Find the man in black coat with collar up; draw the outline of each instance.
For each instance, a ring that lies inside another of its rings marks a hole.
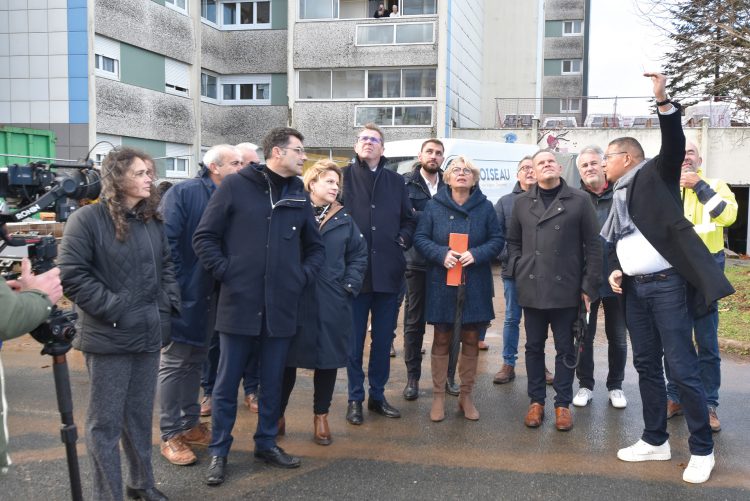
[[[261,389],[258,423],[255,435],[255,458],[279,467],[294,468],[300,465],[299,458],[291,456],[276,445],[281,402],[281,388],[288,348],[297,330],[298,303],[305,285],[313,281],[325,258],[325,252],[312,209],[299,178],[305,158],[302,134],[293,129],[283,127],[272,129],[262,142],[267,165],[251,164],[223,181],[209,202],[193,238],[194,250],[206,268],[221,284],[215,329],[220,332],[220,356],[217,377],[213,391],[211,462],[206,479],[207,485],[219,485],[224,481],[226,460],[233,440],[231,433],[236,418],[238,385],[254,348],[260,349],[260,381]]]
[[[416,223],[406,187],[402,176],[385,168],[383,132],[374,124],[367,123],[359,133],[355,147],[356,156],[352,163],[344,169],[343,194],[344,202],[367,241],[369,252],[368,266],[361,291],[353,303],[353,338],[350,343],[350,354],[347,368],[349,395],[349,403],[346,418],[349,423],[359,426],[363,421],[364,382],[363,353],[369,315],[372,323],[370,354],[368,369],[369,387],[368,409],[389,418],[400,418],[400,412],[388,403],[384,395],[384,389],[389,377],[390,363],[390,347],[398,312],[398,295],[404,275],[405,267],[404,251],[411,246]]]
[[[645,73],[652,80],[661,130],[661,150],[657,157],[646,161],[642,147],[635,138],[625,137],[611,141],[604,156],[604,169],[610,183],[615,181],[612,210],[600,233],[615,248],[610,258],[609,282],[614,292],[625,295],[625,315],[633,352],[633,362],[638,373],[645,427],[641,437],[634,445],[618,450],[618,459],[630,462],[671,459],[665,410],[667,403],[662,357],[668,362],[672,378],[678,386],[690,435],[689,444],[691,458],[682,479],[690,484],[707,482],[714,465],[713,442],[704,390],[701,382],[697,355],[692,340],[693,318],[707,314],[715,301],[735,291],[689,221],[684,217],[679,185],[685,150],[685,137],[681,127],[680,105],[669,100],[666,91],[666,76],[656,73]]]

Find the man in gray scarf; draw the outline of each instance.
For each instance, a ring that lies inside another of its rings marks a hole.
[[[705,394],[701,382],[697,356],[692,341],[693,319],[708,313],[713,301],[732,293],[733,289],[683,213],[679,189],[679,182],[685,146],[678,104],[671,102],[666,93],[666,76],[656,73],[645,73],[652,81],[659,116],[662,140],[660,154],[646,161],[643,149],[635,138],[625,137],[611,141],[604,156],[604,170],[610,182],[615,182],[612,210],[600,233],[615,251],[611,253],[609,282],[614,292],[626,296],[626,324],[630,333],[634,364],[639,376],[639,384],[643,408],[644,432],[634,445],[618,450],[618,459],[632,462],[671,459],[665,411],[667,397],[664,382],[662,356],[666,359],[680,392],[689,431],[690,460],[682,479],[691,483],[702,483],[708,480],[715,463],[713,445]]]

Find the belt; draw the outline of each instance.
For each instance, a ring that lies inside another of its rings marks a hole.
[[[640,284],[647,283],[655,281],[665,281],[672,275],[678,274],[674,268],[669,268],[661,271],[649,274],[637,275],[629,276],[633,281]]]

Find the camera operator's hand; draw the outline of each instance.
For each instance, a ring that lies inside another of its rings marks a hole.
[[[15,291],[20,292],[30,290],[37,290],[46,294],[52,304],[56,304],[62,296],[62,288],[60,278],[60,272],[58,268],[54,268],[46,272],[39,275],[32,274],[31,267],[31,263],[27,258],[23,258],[21,265],[21,276],[16,280],[7,281],[7,284]]]

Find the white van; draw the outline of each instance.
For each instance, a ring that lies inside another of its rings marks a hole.
[[[502,196],[511,192],[516,182],[517,164],[524,156],[533,154],[539,150],[538,146],[530,144],[506,143],[487,141],[445,138],[439,138],[445,147],[443,169],[458,155],[464,155],[471,159],[480,170],[480,187],[482,191],[493,204]],[[401,174],[409,173],[417,160],[417,156],[425,139],[386,142],[384,155],[389,159],[387,167]]]

